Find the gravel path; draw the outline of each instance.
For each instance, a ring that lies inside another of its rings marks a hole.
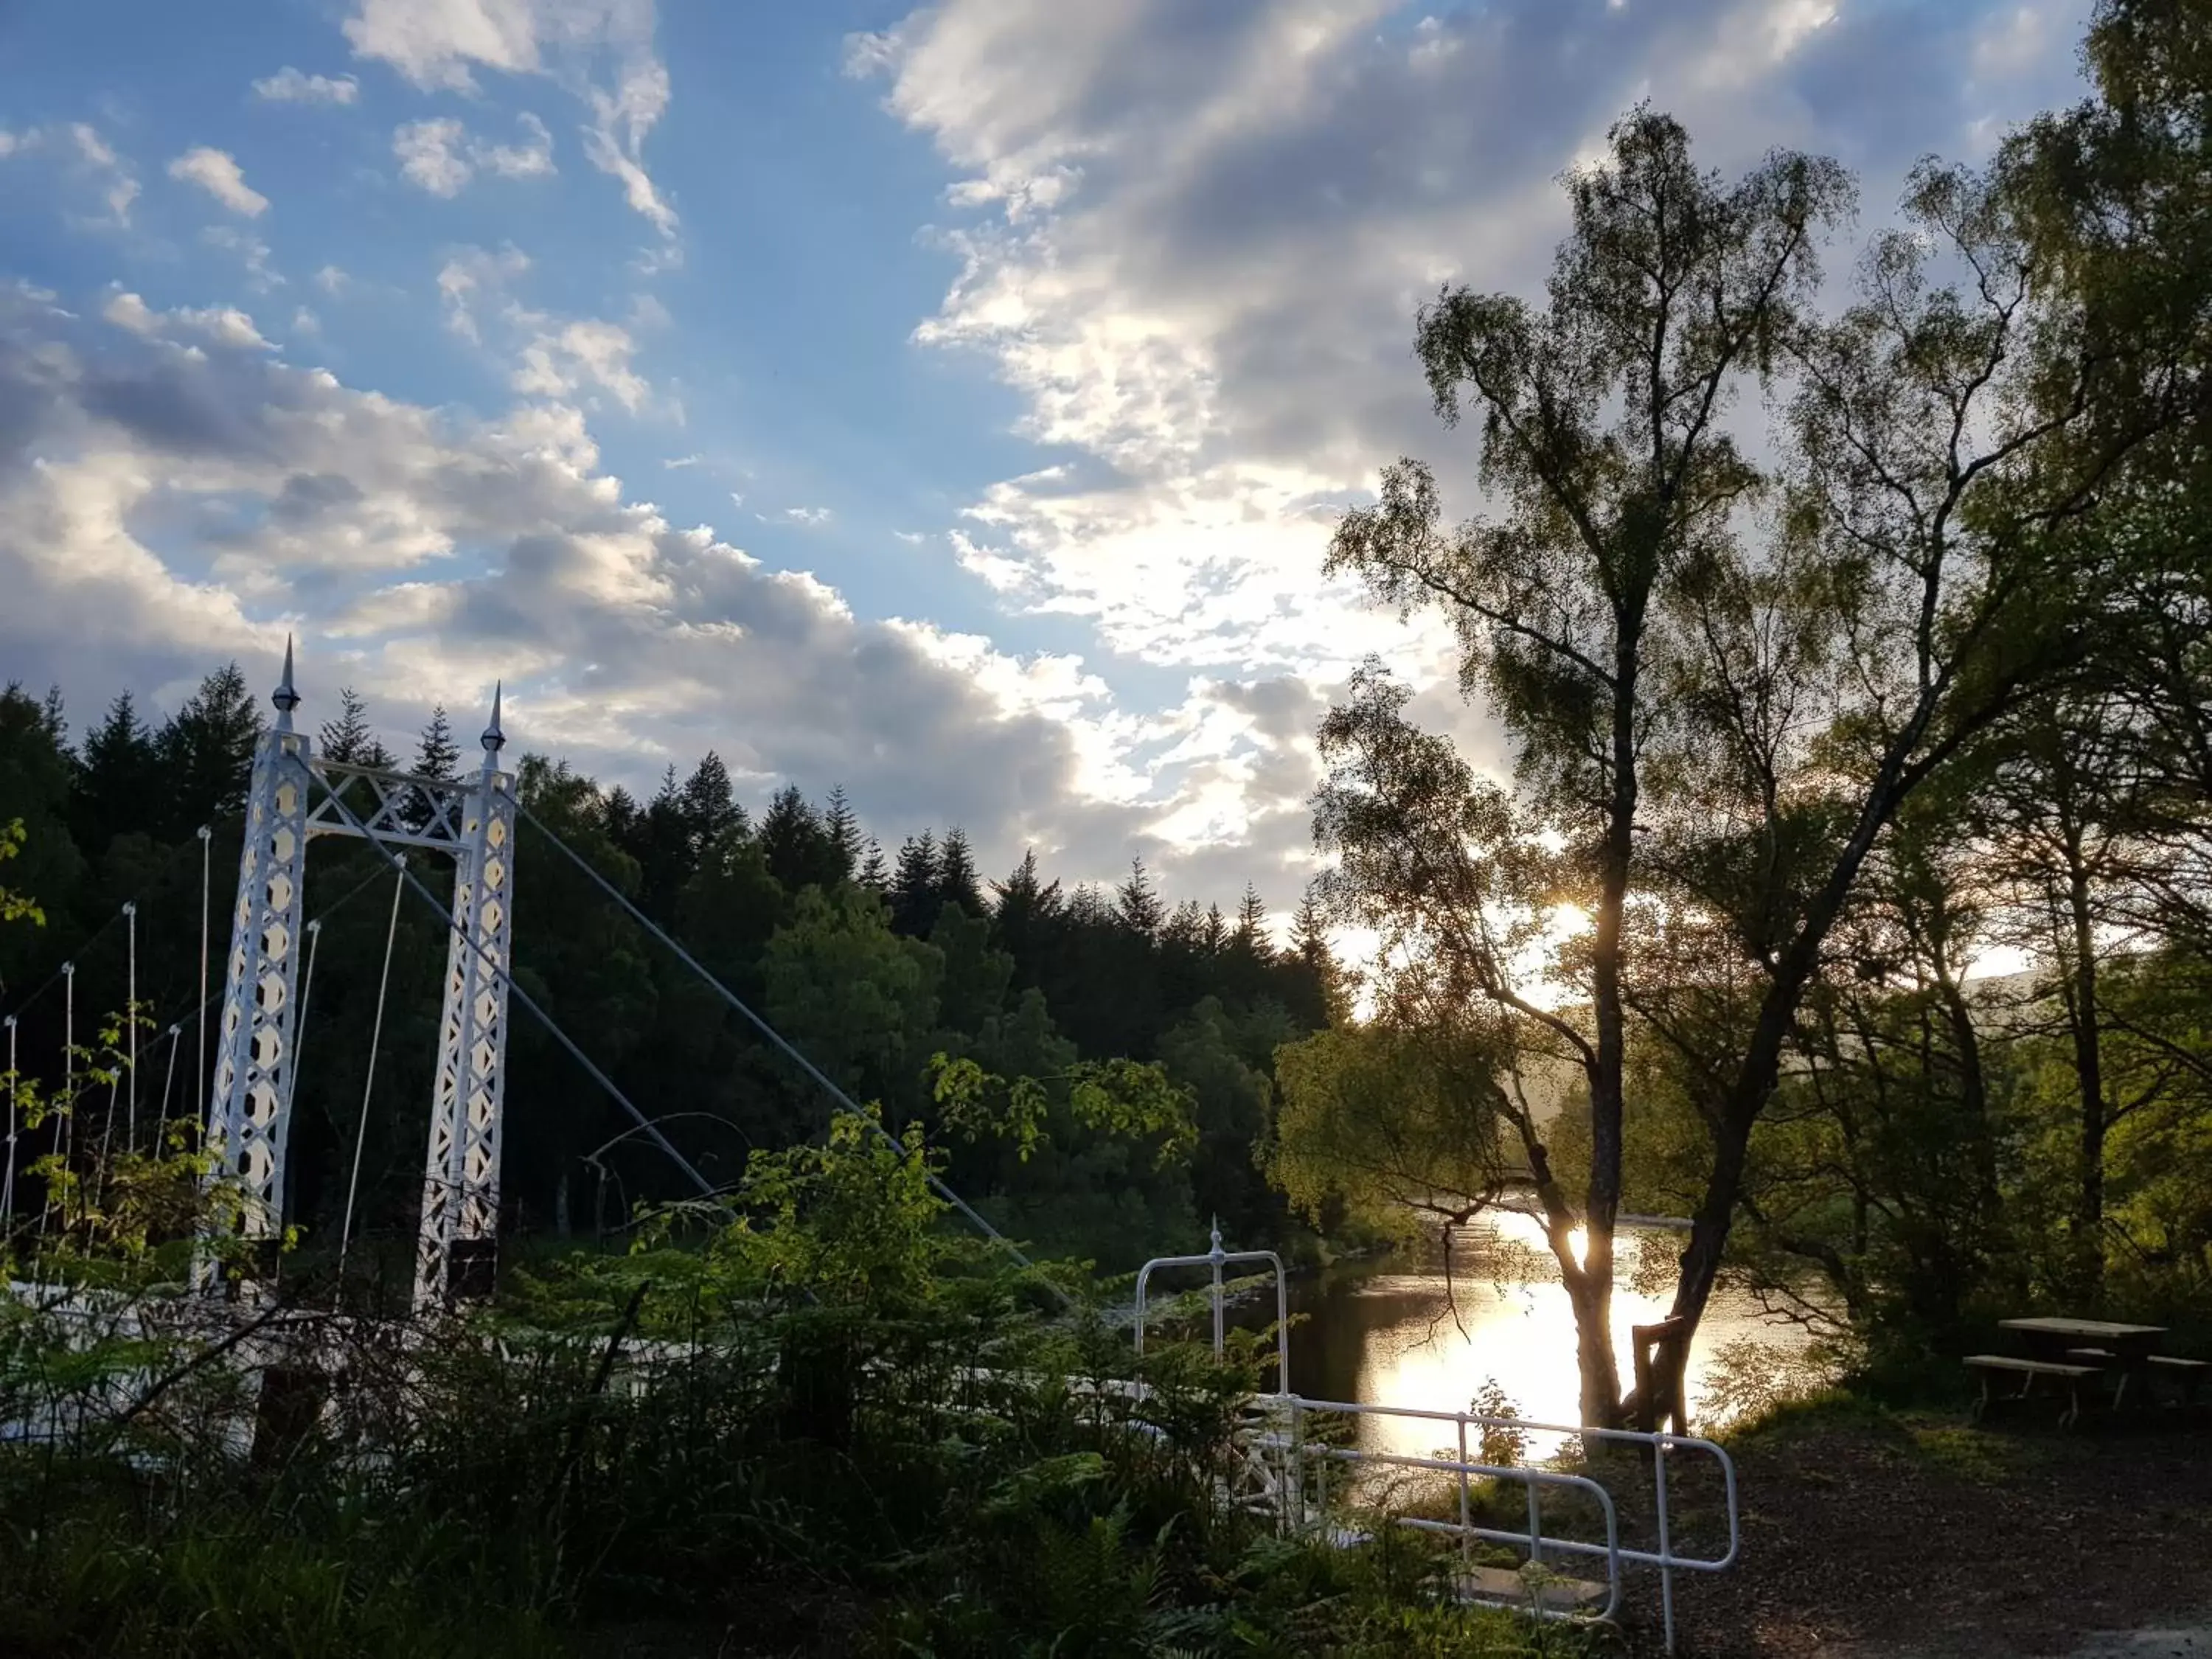
[[[1685,1655],[1730,1659],[2212,1659],[2212,1626],[2203,1623],[2212,1588],[2212,1423],[2094,1426],[2063,1435],[2034,1423],[1987,1431],[1933,1414],[1893,1417],[1838,1409],[1748,1437],[1736,1448],[1744,1515],[1743,1558],[1729,1574],[1684,1577],[1678,1595]],[[1685,1474],[1675,1510],[1719,1510],[1717,1481]],[[1631,1613],[1656,1623],[1656,1585],[1638,1584]],[[1638,1629],[1632,1649],[1639,1655],[1659,1652],[1656,1630]]]

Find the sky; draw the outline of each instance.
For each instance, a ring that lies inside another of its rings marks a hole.
[[[1401,454],[1425,457],[1471,508],[1472,439],[1438,425],[1411,349],[1415,310],[1447,283],[1537,295],[1566,217],[1558,174],[1601,153],[1607,125],[1644,98],[1683,119],[1704,161],[1730,172],[1778,145],[1832,154],[1861,175],[1865,223],[1880,221],[1921,155],[1979,159],[2014,122],[2076,97],[2082,0],[945,0],[940,4],[742,0],[100,0],[0,3],[0,678],[62,686],[79,733],[119,688],[165,712],[225,659],[270,688],[289,635],[310,726],[352,685],[399,751],[439,702],[466,739],[502,680],[509,741],[640,792],[714,749],[754,805],[787,781],[818,798],[837,783],[888,846],[924,825],[962,824],[992,873],[1033,847],[1054,874],[1111,881],[1141,855],[1169,896],[1232,901],[1248,879],[1285,913],[1310,875],[1315,726],[1355,663],[1373,651],[1422,688],[1416,712],[1494,769],[1508,752],[1484,712],[1461,701],[1440,627],[1376,611],[1320,574],[1333,520]]]

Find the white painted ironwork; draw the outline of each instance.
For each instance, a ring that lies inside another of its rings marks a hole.
[[[240,1183],[246,1238],[270,1239],[282,1231],[284,1212],[284,1155],[296,1068],[298,957],[307,848],[311,838],[334,834],[443,852],[455,862],[453,921],[428,1147],[415,1295],[418,1307],[487,1287],[498,1211],[499,1152],[509,983],[515,781],[496,764],[504,742],[496,691],[480,771],[465,780],[422,777],[319,758],[294,725],[293,656],[288,641],[282,682],[272,698],[279,716],[257,751],[247,808],[213,1091],[204,1124],[216,1168]]]
[[[292,710],[298,705],[289,640],[283,676],[273,699],[279,718],[257,749],[247,801],[205,1146],[216,1170],[236,1181],[242,1210],[240,1230],[248,1239],[274,1238],[282,1230],[284,1201],[283,1158],[289,1127],[308,793],[307,741],[293,729]]]
[[[1318,1456],[1347,1463],[1442,1469],[1459,1476],[1461,1517],[1457,1522],[1401,1516],[1405,1527],[1459,1536],[1466,1551],[1478,1540],[1527,1548],[1537,1560],[1545,1552],[1607,1557],[1610,1575],[1616,1561],[1659,1571],[1667,1651],[1675,1649],[1674,1574],[1680,1571],[1718,1572],[1734,1566],[1741,1551],[1741,1519],[1735,1467],[1727,1449],[1709,1439],[1663,1432],[1591,1428],[1479,1413],[1455,1413],[1373,1404],[1320,1401],[1287,1395],[1257,1401],[1279,1415],[1257,1439],[1285,1460],[1285,1473],[1276,1488],[1299,1524],[1312,1524],[1301,1472],[1304,1462]],[[1650,1456],[1658,1548],[1655,1551],[1545,1535],[1532,1486],[1528,1531],[1515,1533],[1475,1526],[1471,1520],[1470,1478],[1496,1478],[1492,1466],[1467,1461],[1468,1430],[1518,1435],[1556,1435],[1641,1449]],[[1717,1556],[1686,1555],[1674,1550],[1668,1479],[1669,1460],[1684,1453],[1711,1456],[1723,1475],[1728,1533],[1728,1549]],[[1455,1425],[1458,1461],[1413,1458],[1353,1447],[1323,1446],[1309,1438],[1310,1423],[1316,1415],[1387,1418]]]
[[[1674,1573],[1679,1571],[1722,1571],[1734,1565],[1741,1547],[1736,1468],[1727,1449],[1709,1439],[1677,1434],[1542,1423],[1509,1416],[1307,1399],[1290,1390],[1287,1287],[1282,1262],[1273,1251],[1226,1252],[1216,1221],[1207,1253],[1149,1260],[1137,1273],[1133,1314],[1135,1352],[1143,1355],[1150,1279],[1156,1269],[1202,1267],[1211,1268],[1212,1347],[1217,1360],[1224,1355],[1224,1266],[1234,1261],[1265,1261],[1273,1267],[1276,1292],[1277,1391],[1252,1400],[1254,1419],[1241,1435],[1228,1495],[1233,1502],[1275,1515],[1285,1531],[1304,1532],[1328,1525],[1325,1469],[1330,1462],[1431,1471],[1456,1476],[1460,1513],[1456,1522],[1401,1516],[1399,1524],[1461,1539],[1466,1593],[1477,1597],[1492,1593],[1471,1562],[1476,1540],[1523,1548],[1537,1571],[1521,1583],[1537,1617],[1610,1620],[1619,1607],[1621,1563],[1656,1568],[1660,1574],[1666,1651],[1675,1650]],[[1613,1495],[1595,1480],[1521,1463],[1496,1465],[1468,1458],[1469,1429],[1498,1431],[1525,1440],[1531,1434],[1580,1437],[1583,1441],[1641,1448],[1650,1457],[1658,1548],[1650,1552],[1620,1546]],[[1724,1554],[1704,1558],[1674,1551],[1668,1473],[1670,1458],[1686,1452],[1716,1459],[1723,1476],[1729,1543]],[[1424,1458],[1314,1441],[1308,1430],[1315,1416],[1414,1419],[1455,1425],[1456,1456]],[[1598,1613],[1549,1606],[1545,1600],[1543,1559],[1546,1551],[1605,1559],[1608,1597]],[[1595,1492],[1606,1521],[1605,1542],[1545,1534],[1539,1501],[1540,1488],[1565,1486]],[[1527,1530],[1516,1532],[1479,1526],[1473,1520],[1472,1483],[1476,1479],[1515,1480],[1528,1492]],[[1305,1471],[1318,1460],[1320,1480],[1310,1486]]]
[[[1211,1268],[1212,1350],[1217,1360],[1223,1357],[1225,1344],[1224,1266],[1238,1261],[1266,1262],[1272,1268],[1277,1302],[1276,1339],[1278,1395],[1286,1395],[1289,1389],[1287,1277],[1279,1255],[1272,1250],[1231,1252],[1224,1249],[1217,1217],[1212,1229],[1209,1251],[1202,1255],[1155,1258],[1145,1262],[1137,1274],[1134,1293],[1134,1340],[1136,1354],[1142,1356],[1147,1321],[1149,1282],[1155,1270],[1189,1267]]]
[[[463,798],[458,837],[444,1006],[426,1167],[416,1290],[418,1308],[478,1286],[495,1238],[510,956],[514,817],[514,780],[496,769],[503,738],[496,690],[490,723],[481,738],[485,755],[477,785]]]

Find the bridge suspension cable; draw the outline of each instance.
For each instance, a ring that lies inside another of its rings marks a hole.
[[[871,1124],[877,1134],[895,1146],[902,1144],[876,1117],[863,1111],[848,1095],[768,1022],[736,995],[686,949],[541,820],[517,795],[516,810],[582,872],[773,1044],[849,1112]],[[932,1189],[1023,1267],[1035,1273],[1036,1264],[933,1172],[927,1176]],[[1073,1305],[1064,1291],[1048,1278],[1042,1280],[1066,1305]]]
[[[398,854],[386,944],[365,1071],[363,1094],[343,1212],[338,1261],[338,1278],[343,1284],[349,1245],[357,1190],[381,1034],[386,1006],[389,977],[394,949],[400,903],[404,890],[405,856]]]
[[[695,1185],[702,1195],[727,1213],[734,1213],[719,1192],[661,1133],[652,1119],[641,1111],[514,979],[509,965],[497,963],[458,918],[452,916],[416,875],[359,817],[338,792],[328,791],[327,799],[355,836],[366,842],[407,887],[444,921],[447,931],[506,981],[507,994],[520,1004],[590,1075]]]

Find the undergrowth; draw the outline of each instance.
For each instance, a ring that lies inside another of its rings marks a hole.
[[[1084,1273],[1014,1271],[951,1233],[927,1184],[930,1154],[915,1136],[889,1144],[859,1118],[842,1121],[827,1146],[757,1157],[729,1216],[684,1208],[651,1218],[628,1257],[583,1257],[515,1273],[494,1307],[394,1326],[274,1302],[253,1341],[217,1357],[214,1333],[166,1312],[190,1301],[152,1283],[76,1291],[67,1307],[13,1307],[0,1345],[0,1651],[31,1659],[461,1655],[509,1659],[580,1654],[981,1656],[1510,1656],[1582,1652],[1576,1632],[1453,1603],[1439,1541],[1379,1523],[1367,1545],[1339,1549],[1276,1535],[1272,1518],[1233,1502],[1232,1430],[1260,1373],[1252,1338],[1222,1364],[1188,1346],[1147,1352],[1141,1374]]]

